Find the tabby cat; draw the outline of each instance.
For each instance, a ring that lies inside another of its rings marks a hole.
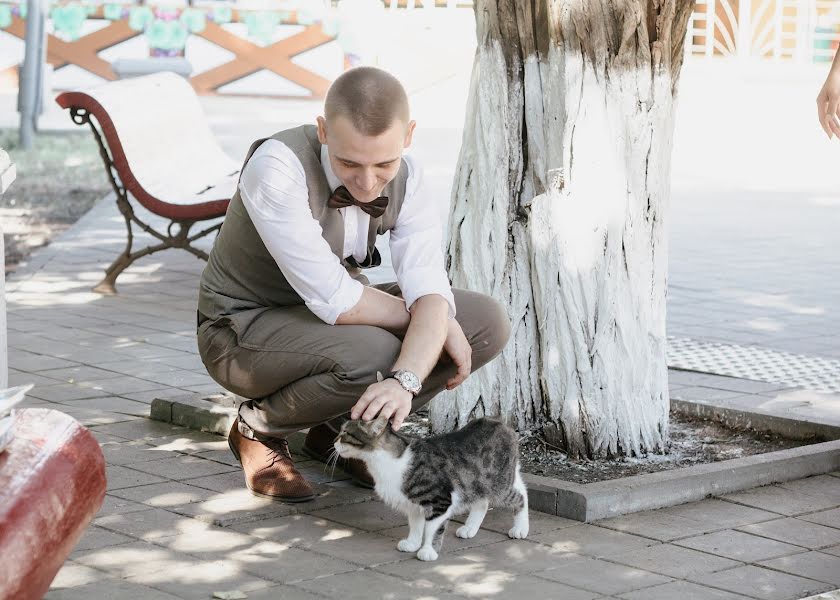
[[[450,517],[469,512],[466,522],[456,532],[457,537],[470,538],[475,536],[490,506],[508,506],[515,510],[514,524],[508,533],[511,538],[526,538],[529,527],[527,490],[520,475],[517,434],[502,423],[486,418],[479,419],[452,433],[419,439],[393,431],[387,419],[380,417],[373,421],[351,420],[344,423],[334,445],[339,457],[363,459],[374,480],[376,492],[385,503],[407,516],[410,530],[407,538],[399,541],[398,550],[406,552],[416,552],[419,560],[432,561],[437,559],[446,525]]]

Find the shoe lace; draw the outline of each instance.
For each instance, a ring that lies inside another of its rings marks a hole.
[[[283,439],[274,439],[270,440],[263,440],[262,443],[267,449],[268,455],[271,460],[270,466],[273,466],[277,461],[291,460],[291,455],[288,446],[287,440]]]

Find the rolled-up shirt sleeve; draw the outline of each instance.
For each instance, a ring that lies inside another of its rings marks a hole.
[[[276,140],[268,140],[261,145],[244,167],[239,184],[240,195],[252,221],[264,244],[291,286],[315,315],[328,324],[334,324],[340,315],[354,306],[361,298],[364,286],[359,282],[351,278],[324,238],[320,224],[312,215],[309,204],[305,173],[299,160],[285,144]]]
[[[449,305],[449,317],[454,318],[456,311],[454,299],[444,265],[442,242],[442,229],[439,204],[428,193],[423,181],[422,169],[412,161],[410,157],[405,157],[409,170],[404,201],[393,229],[390,234],[390,246],[392,261],[407,310],[422,296],[436,294],[444,298]]]

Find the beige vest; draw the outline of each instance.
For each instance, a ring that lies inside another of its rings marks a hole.
[[[199,313],[210,319],[214,319],[260,308],[299,305],[305,303],[287,281],[257,232],[237,190],[231,200],[223,223],[201,277],[198,304]],[[304,170],[312,215],[320,223],[324,238],[352,277],[368,283],[359,269],[378,266],[381,259],[375,247],[376,236],[392,229],[404,200],[408,168],[403,160],[395,178],[385,188],[382,194],[389,197],[389,203],[382,217],[370,219],[367,257],[361,264],[343,256],[344,236],[343,217],[339,210],[326,207],[331,191],[321,163],[321,149],[315,125],[306,125],[280,132],[269,138],[257,140],[250,148],[242,168],[262,143],[268,139],[280,140],[299,158]]]

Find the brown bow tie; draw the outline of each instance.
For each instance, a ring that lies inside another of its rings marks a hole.
[[[373,218],[378,218],[384,213],[390,199],[385,196],[381,196],[370,202],[360,202],[354,198],[344,186],[339,186],[332,194],[327,203],[329,208],[341,208],[353,205],[357,206]]]

